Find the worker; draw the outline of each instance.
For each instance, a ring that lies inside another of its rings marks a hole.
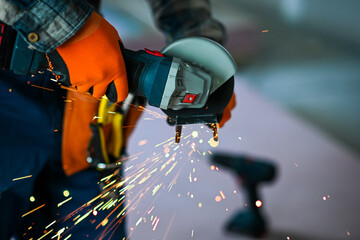
[[[97,113],[99,100],[110,88],[119,104],[128,96],[128,90],[125,67],[120,47],[122,42],[117,32],[91,5],[99,6],[99,1],[72,0],[49,0],[45,1],[27,0],[0,0],[0,51],[1,60],[0,81],[0,100],[1,104],[0,119],[0,240],[7,240],[13,237],[20,239],[49,239],[55,235],[69,236],[73,239],[91,239],[115,236],[118,240],[126,237],[124,220],[108,219],[116,222],[106,230],[95,227],[108,216],[106,212],[95,213],[75,225],[66,221],[67,216],[74,214],[83,215],[92,209],[84,203],[98,196],[101,191],[98,184],[100,173],[86,161],[91,133],[89,125]],[[157,25],[166,35],[169,42],[187,36],[204,36],[224,44],[225,31],[221,24],[211,17],[209,2],[205,0],[149,0]],[[48,54],[50,62],[55,63],[51,72],[47,71],[30,76],[19,76],[8,70],[15,33],[20,35],[31,49]],[[71,87],[66,89],[53,80],[54,74],[59,73],[63,78],[57,79]],[[133,111],[133,116],[128,118],[134,121],[140,117],[139,111]],[[71,196],[71,200],[58,206]],[[123,135],[129,137],[129,132]],[[59,58],[61,63],[57,65]]]

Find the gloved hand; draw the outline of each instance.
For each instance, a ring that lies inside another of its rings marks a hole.
[[[222,114],[222,116],[220,122],[218,123],[220,128],[222,128],[227,121],[230,120],[231,116],[231,111],[235,108],[236,104],[235,94],[233,94],[231,99],[229,103],[225,109],[224,110]]]
[[[94,97],[99,98],[106,94],[109,99],[114,102],[124,101],[128,94],[128,86],[125,65],[121,51],[122,42],[116,30],[101,16],[94,12],[80,30],[72,37],[59,47],[53,52],[48,54],[50,68],[54,74],[61,76],[58,81],[66,86],[71,86],[75,88],[80,92],[90,92]]]

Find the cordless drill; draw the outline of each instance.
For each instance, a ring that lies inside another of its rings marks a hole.
[[[265,161],[261,159],[256,159],[242,155],[233,155],[222,153],[214,153],[211,159],[213,163],[226,167],[235,173],[242,187],[247,198],[247,208],[243,211],[239,211],[227,224],[227,230],[233,232],[249,235],[255,237],[262,237],[267,231],[267,226],[265,218],[261,211],[261,207],[263,202],[259,193],[258,188],[260,184],[273,181],[276,175],[276,169],[275,165],[268,161]]]

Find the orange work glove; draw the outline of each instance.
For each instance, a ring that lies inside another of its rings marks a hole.
[[[122,101],[128,96],[128,86],[125,65],[120,46],[122,42],[115,28],[94,11],[91,16],[80,30],[72,37],[56,49],[55,53],[48,54],[48,58],[50,65],[54,74],[61,76],[59,82],[67,86],[71,86],[75,88],[80,92],[90,92],[94,97],[99,98],[106,94],[111,101]]]
[[[233,94],[231,99],[229,103],[225,109],[224,109],[221,120],[220,119],[219,126],[220,128],[224,126],[224,125],[231,117],[231,111],[235,108],[236,104],[235,94]]]

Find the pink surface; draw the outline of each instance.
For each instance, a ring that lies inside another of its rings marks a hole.
[[[231,173],[225,169],[212,170],[209,160],[210,152],[223,151],[268,159],[277,165],[279,173],[274,184],[262,186],[263,210],[270,223],[270,232],[266,239],[360,239],[360,208],[358,202],[360,192],[357,185],[360,181],[360,158],[355,154],[312,127],[260,96],[238,78],[236,84],[237,107],[233,112],[233,118],[219,132],[219,146],[214,148],[208,142],[212,135],[207,129],[196,125],[184,128],[180,146],[172,141],[163,142],[174,137],[174,128],[167,125],[163,114],[150,107],[138,125],[130,144],[129,151],[130,159],[126,164],[126,175],[129,179],[128,186],[133,187],[128,192],[129,206],[127,210],[129,232],[131,240],[158,239],[180,240],[187,239],[250,239],[243,236],[226,234],[223,229],[225,223],[239,210],[245,207],[245,197]],[[192,134],[196,130],[198,137]],[[221,202],[214,200],[218,196]]]

